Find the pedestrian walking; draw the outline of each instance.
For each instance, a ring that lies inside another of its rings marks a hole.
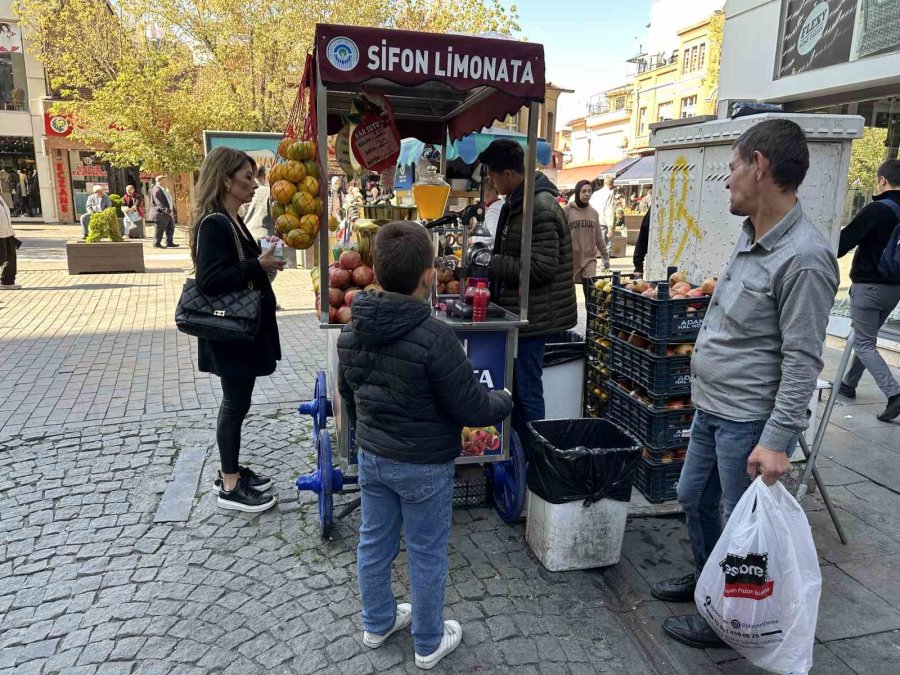
[[[542,378],[544,354],[547,336],[573,327],[577,320],[577,305],[574,284],[572,238],[565,214],[556,200],[559,193],[555,185],[541,172],[536,172],[534,184],[528,322],[519,332],[517,356],[514,363],[514,398],[516,406],[513,412],[512,424],[525,448],[526,454],[530,454],[528,422],[544,418],[545,412]],[[488,175],[500,194],[506,197],[499,219],[489,270],[491,286],[491,301],[509,311],[519,312],[520,259],[525,181],[524,151],[516,140],[499,139],[492,142],[477,158],[488,167]]]
[[[17,271],[17,249],[21,243],[16,237],[12,225],[10,208],[0,195],[0,290],[18,290],[22,287],[15,282]]]
[[[604,236],[600,229],[598,212],[588,203],[593,192],[590,180],[582,180],[576,186],[574,200],[563,207],[571,233],[573,253],[574,282],[579,285],[585,278],[597,276],[597,255],[601,255],[604,272],[610,269],[609,256]]]
[[[455,332],[445,323],[433,317],[429,300],[435,274],[433,244],[427,231],[416,223],[401,221],[386,224],[377,234],[374,252],[375,273],[384,290],[355,296],[351,323],[342,330],[337,343],[339,363],[338,387],[351,424],[355,423],[362,511],[357,558],[365,646],[378,649],[390,635],[412,623],[416,667],[430,669],[459,645],[463,633],[459,622],[443,619],[444,592],[448,569],[448,542],[451,524],[455,458],[459,455],[462,427],[497,424],[509,414],[513,404],[509,391],[488,391],[478,380]],[[391,564],[399,552],[401,527],[406,545],[412,603],[397,604],[392,588]]]
[[[220,377],[222,398],[218,414],[216,436],[221,465],[214,487],[217,491],[217,503],[221,508],[254,513],[266,510],[275,505],[275,496],[264,494],[274,482],[239,464],[242,423],[250,408],[256,378],[273,374],[281,354],[279,336],[275,313],[275,297],[269,279],[270,273],[283,269],[284,262],[273,256],[274,246],[262,251],[238,214],[239,207],[250,200],[257,186],[255,180],[256,164],[246,153],[221,146],[211,151],[203,162],[196,188],[192,257],[196,268],[196,284],[205,295],[218,295],[251,287],[260,290],[262,297],[257,335],[252,342],[198,340],[199,370]]]
[[[174,233],[174,201],[162,182],[167,176],[161,175],[156,177],[155,183],[150,192],[150,205],[148,211],[148,219],[155,222],[156,227],[154,248],[162,248],[162,239],[166,238],[166,247],[171,248],[180,246],[173,241]]]
[[[143,196],[135,189],[134,185],[127,185],[125,194],[122,198],[122,211],[125,217],[123,224],[123,237],[127,236],[131,238],[143,238],[144,234],[144,217]]]
[[[879,270],[879,261],[888,246],[897,246],[892,236],[900,220],[900,159],[890,159],[878,168],[876,191],[872,203],[863,208],[841,232],[838,255],[842,257],[856,247],[850,273],[852,283],[850,289],[852,325],[855,335],[853,346],[854,357],[839,387],[839,394],[850,399],[856,398],[856,388],[865,370],[869,371],[881,391],[887,398],[886,409],[876,417],[882,421],[888,421],[900,416],[900,387],[877,348],[877,336],[880,329],[900,301],[900,280],[886,278]]]
[[[615,222],[615,210],[616,196],[614,188],[614,178],[608,175],[604,180],[603,186],[590,197],[590,206],[594,208],[598,214],[598,218],[599,226],[608,249],[610,238]]]
[[[712,297],[692,356],[692,399],[696,409],[685,462],[677,487],[678,499],[684,511],[694,559],[694,571],[683,578],[661,581],[652,587],[653,596],[671,602],[693,602],[696,582],[722,532],[720,505],[726,521],[758,471],[767,485],[772,485],[789,469],[789,459],[800,435],[809,425],[808,405],[821,369],[826,326],[839,281],[838,264],[828,242],[805,215],[796,193],[809,167],[807,140],[799,126],[786,119],[760,122],[746,130],[734,144],[726,186],[730,193],[730,212],[747,217]],[[666,618],[662,626],[671,637],[694,648],[724,645],[700,613]]]
[[[112,208],[112,203],[105,191],[102,185],[95,185],[92,194],[86,199],[86,211],[80,218],[80,222],[83,234],[83,238],[87,238],[89,231],[89,222],[92,214],[101,212],[108,208]]]

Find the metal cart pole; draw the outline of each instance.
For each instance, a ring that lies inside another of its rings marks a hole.
[[[826,487],[815,464],[824,439],[825,433],[836,401],[837,387],[842,381],[853,351],[854,332],[851,328],[846,339],[846,344],[831,389],[828,400],[815,436],[811,450],[808,445],[804,436],[800,435],[799,440],[801,448],[806,458],[806,465],[800,483],[797,488],[796,499],[801,502],[808,491],[808,484],[810,477],[814,477],[830,516],[840,539],[843,544],[847,544],[848,540],[843,529]]]
[[[329,243],[327,187],[325,188],[326,198],[322,200],[323,204],[323,212],[320,216],[319,249],[320,291],[320,314],[319,319],[321,324],[329,324],[329,300],[328,296],[329,280]],[[328,171],[327,100],[327,91],[322,81],[319,71],[319,60],[316,58],[315,88],[317,123],[317,142],[322,171],[321,182],[327,186]],[[322,193],[322,185],[320,185],[320,197]]]

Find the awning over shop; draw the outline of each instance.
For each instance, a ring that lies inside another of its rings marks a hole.
[[[622,174],[616,178],[616,185],[620,186],[635,185],[647,185],[653,183],[653,178],[655,162],[655,154],[642,157]]]
[[[601,178],[605,178],[607,176],[617,177],[637,162],[639,161],[640,157],[628,157],[609,167],[601,174]]]
[[[479,154],[493,141],[499,138],[509,138],[515,140],[525,149],[527,145],[527,135],[506,131],[499,133],[490,129],[483,129],[482,131],[469,134],[456,141],[451,141],[448,137],[447,158],[448,162],[458,158],[469,164],[475,163]],[[408,138],[402,140],[400,155],[397,162],[399,166],[414,164],[422,154],[425,144],[414,138]],[[552,153],[549,145],[544,139],[537,139],[537,159],[540,164],[545,166],[551,163]]]
[[[564,168],[558,171],[556,182],[558,188],[563,189],[573,189],[579,181],[584,180],[594,181],[607,172],[611,166],[607,164],[592,164],[587,165]]]

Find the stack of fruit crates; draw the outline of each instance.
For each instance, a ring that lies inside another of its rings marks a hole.
[[[583,416],[596,418],[603,417],[607,411],[609,398],[609,369],[610,351],[612,344],[609,338],[610,328],[609,322],[613,274],[606,274],[583,279],[583,284],[587,317],[585,337],[586,345],[586,355],[583,402]]]
[[[635,484],[651,504],[676,499],[675,489],[683,465],[694,412],[691,402],[690,358],[711,296],[671,297],[669,280],[651,283],[646,295],[639,291],[646,282],[621,283],[617,275],[613,282],[610,308],[609,417],[639,439],[645,447],[636,472]],[[670,279],[676,270],[670,267]]]

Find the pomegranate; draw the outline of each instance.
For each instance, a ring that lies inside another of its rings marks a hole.
[[[691,298],[705,297],[709,294],[704,293],[701,288],[693,288],[686,293],[686,297]]]
[[[686,275],[682,272],[677,271],[670,275],[668,280],[670,285],[674,285],[683,282],[687,282]]]
[[[658,296],[658,290],[656,286],[652,286],[642,292],[641,295],[646,297],[657,298]]]
[[[684,403],[683,399],[678,398],[670,400],[666,403],[665,408],[674,410],[681,409],[684,407]]]
[[[328,323],[333,324],[338,323],[338,309],[334,307],[329,306],[329,316]]]
[[[649,288],[649,283],[642,279],[634,279],[631,283],[628,290],[641,294]]]
[[[346,250],[341,253],[339,260],[340,266],[350,271],[357,269],[362,263],[360,254],[354,250]]]
[[[675,346],[673,350],[675,355],[684,356],[689,356],[693,353],[694,349],[694,344],[680,344]]]
[[[355,286],[363,288],[374,282],[375,276],[374,271],[369,267],[365,265],[359,265],[352,271],[352,280]]]
[[[352,306],[353,298],[358,294],[362,292],[362,289],[353,287],[349,288],[344,295],[343,303],[347,306]]]
[[[349,287],[351,283],[351,272],[345,269],[339,267],[330,271],[329,282],[329,287],[342,290]]]
[[[340,307],[343,303],[344,298],[344,294],[342,290],[335,288],[329,288],[328,295],[329,301],[329,305],[336,307]]]
[[[682,294],[675,294],[670,296],[671,299],[683,299],[686,297]]]
[[[690,284],[686,282],[678,282],[670,287],[670,294],[681,294],[686,295],[692,288]]]
[[[701,285],[700,288],[704,295],[712,295],[716,288],[717,278],[713,277],[709,277],[704,280]]]
[[[336,319],[336,323],[342,324],[346,324],[350,322],[351,316],[351,308],[347,306],[341,306],[337,311]]]

